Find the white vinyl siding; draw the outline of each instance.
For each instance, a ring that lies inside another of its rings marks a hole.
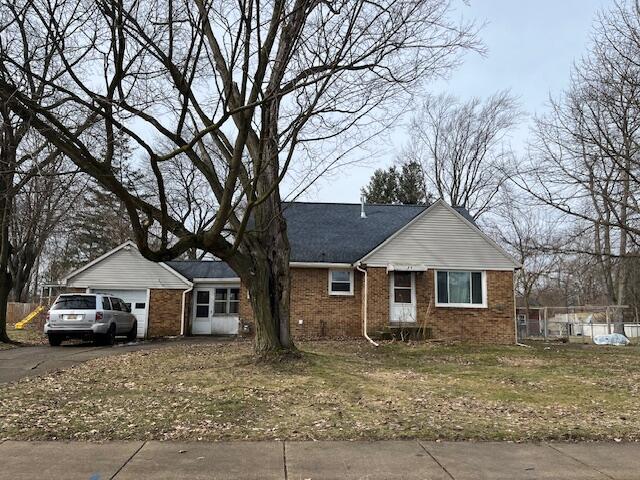
[[[145,259],[135,247],[126,247],[117,251],[95,264],[80,272],[68,279],[67,283],[68,287],[76,287],[97,289],[104,287],[127,289],[147,289],[162,288],[169,289],[173,288],[180,289],[188,288],[188,285],[161,265]]]
[[[438,202],[386,243],[363,259],[366,264],[378,266],[395,265],[424,265],[430,268],[482,270],[501,269],[513,269],[519,265],[503,250],[485,237],[477,228],[471,225],[457,213],[441,202]]]

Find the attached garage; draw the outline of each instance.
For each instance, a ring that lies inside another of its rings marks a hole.
[[[185,320],[190,310],[191,294],[194,284],[178,272],[163,263],[151,262],[142,256],[133,242],[129,241],[107,253],[68,275],[65,280],[66,287],[75,291],[98,292],[111,294],[120,298],[128,305],[138,321],[138,338],[185,334]]]
[[[133,290],[111,289],[90,289],[98,293],[106,293],[122,299],[137,319],[138,338],[145,338],[147,334],[148,317],[149,311],[148,307],[149,303],[149,290]]]

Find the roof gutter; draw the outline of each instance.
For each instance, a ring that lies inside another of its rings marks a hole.
[[[363,288],[364,292],[363,301],[363,334],[366,339],[373,345],[378,348],[379,344],[374,341],[368,336],[367,327],[367,319],[368,295],[368,281],[367,270],[362,268],[360,263],[355,265],[356,269],[364,274],[364,283]]]
[[[293,261],[295,262],[290,262],[290,267],[295,268],[337,268],[335,269],[342,268],[350,268],[353,266],[349,263],[341,263],[307,262],[297,262]]]

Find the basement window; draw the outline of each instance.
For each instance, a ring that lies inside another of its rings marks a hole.
[[[348,296],[353,295],[353,270],[329,270],[329,295],[338,295]]]
[[[486,281],[485,272],[477,271],[436,271],[436,306],[447,307],[478,308],[486,308]]]

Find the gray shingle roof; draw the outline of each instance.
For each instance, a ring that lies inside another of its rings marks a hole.
[[[232,278],[237,277],[237,274],[228,266],[226,262],[218,261],[170,261],[165,263],[173,269],[189,280],[193,280],[195,278]]]
[[[354,263],[371,251],[425,210],[427,205],[391,205],[369,204],[365,205],[366,219],[360,218],[360,204],[296,202],[284,202],[283,211],[287,222],[288,234],[291,247],[291,262]],[[194,278],[229,278],[238,276],[226,263],[219,261],[173,261],[165,263],[190,280]],[[455,208],[468,220],[475,224],[465,209]]]
[[[366,204],[365,209],[367,219],[360,218],[361,204],[338,204],[297,202],[284,204],[284,210],[291,247],[291,261],[300,262],[352,263],[357,261],[425,210],[426,206],[416,205],[384,205]]]

